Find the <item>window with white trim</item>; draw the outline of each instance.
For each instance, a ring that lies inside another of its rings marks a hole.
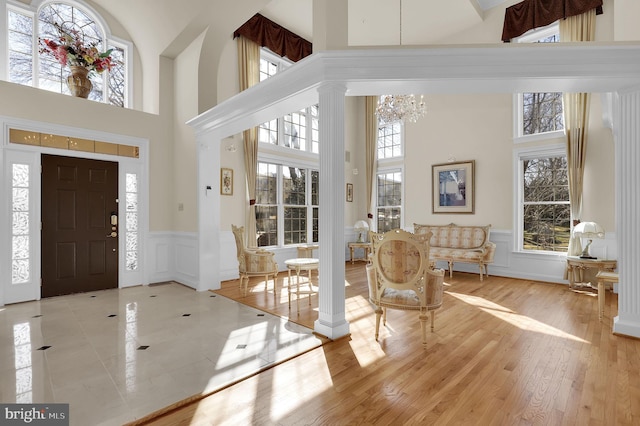
[[[138,269],[139,233],[139,215],[138,182],[138,175],[135,173],[125,173],[126,218],[125,229],[125,262],[127,271],[134,271]]]
[[[404,127],[401,121],[386,123],[379,120],[377,142],[377,161],[375,209],[376,213],[375,227],[377,232],[383,232],[402,227],[403,221],[403,178],[404,140],[403,135]]]
[[[36,87],[55,92],[69,94],[66,79],[69,71],[54,60],[39,54],[39,38],[56,39],[60,36],[53,24],[62,24],[79,31],[84,37],[86,44],[95,43],[101,52],[111,50],[113,68],[100,74],[89,73],[93,88],[88,99],[123,107],[127,106],[129,85],[128,76],[129,58],[132,50],[131,43],[116,39],[108,34],[108,30],[99,16],[87,6],[79,1],[45,1],[36,10],[21,3],[6,4],[7,30],[1,37],[6,37],[7,52],[4,53],[8,64],[7,80],[11,82]]]
[[[518,242],[517,246],[520,251],[535,252],[567,252],[570,235],[570,207],[566,150],[562,146],[550,147],[531,148],[517,152],[518,182]]]
[[[517,128],[516,137],[536,135],[545,135],[551,137],[555,137],[562,133],[564,129],[564,122],[562,100],[562,92],[526,92],[517,95]],[[520,43],[554,43],[559,41],[559,31],[558,24],[556,23],[546,27],[532,30],[516,40]]]
[[[318,206],[319,171],[312,168],[296,167],[259,161],[256,186],[256,227],[258,236],[257,247],[274,246],[283,246],[308,243],[318,241]]]
[[[314,105],[262,124],[258,127],[258,169],[256,185],[256,229],[258,236],[257,247],[280,247],[307,243],[318,242],[319,180],[319,133],[318,106]],[[261,52],[260,79],[262,81],[276,74],[292,64],[288,61],[263,48]]]

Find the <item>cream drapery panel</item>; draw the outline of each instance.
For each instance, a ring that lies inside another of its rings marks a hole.
[[[567,140],[567,151],[569,186],[569,191],[571,207],[571,229],[581,221],[583,197],[583,181],[586,156],[590,100],[590,93],[563,93],[564,124]],[[585,13],[560,20],[560,42],[590,41],[594,40],[596,11],[593,9]],[[582,250],[580,238],[575,238],[571,232],[568,250],[568,254],[573,256],[580,255]]]
[[[257,247],[256,217],[255,206],[258,150],[258,129],[254,127],[243,131],[244,161],[246,181],[246,195],[247,201],[246,206],[245,223],[247,243],[247,247]],[[259,82],[260,48],[258,44],[241,36],[237,37],[239,81],[239,90],[243,91]]]
[[[376,157],[378,130],[378,121],[375,112],[378,101],[378,96],[367,96],[365,102],[366,102],[365,109],[365,150],[366,172],[367,215],[370,229],[373,229],[374,212],[372,212],[375,183],[376,161]]]

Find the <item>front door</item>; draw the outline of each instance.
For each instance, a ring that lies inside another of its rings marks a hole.
[[[118,163],[42,154],[42,297],[46,297],[114,288],[118,288]]]

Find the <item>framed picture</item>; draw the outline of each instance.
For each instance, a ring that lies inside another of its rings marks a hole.
[[[233,169],[227,168],[221,168],[220,185],[220,195],[233,195]]]
[[[433,182],[432,197],[433,213],[474,213],[474,171],[475,161],[471,161],[455,162],[432,165]]]
[[[349,202],[353,202],[353,184],[351,183],[347,183],[346,186],[346,201]]]

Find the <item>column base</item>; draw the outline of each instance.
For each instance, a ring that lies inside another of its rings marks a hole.
[[[613,333],[618,335],[622,335],[636,338],[640,338],[640,319],[633,320],[621,319],[619,315],[613,318]]]

